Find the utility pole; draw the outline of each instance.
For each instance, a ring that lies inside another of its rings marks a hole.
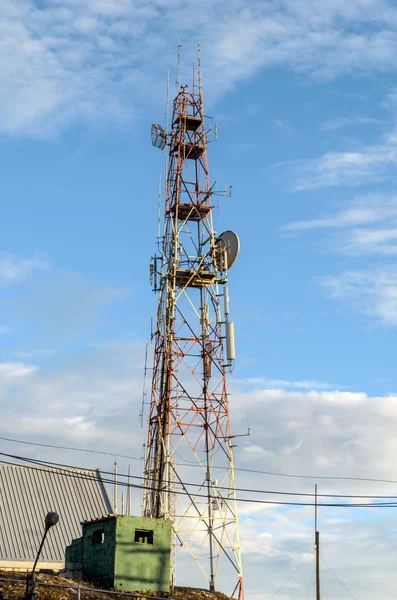
[[[315,484],[315,539],[316,561],[316,600],[320,600],[320,553],[319,555],[320,547],[320,535],[317,529],[317,508],[318,510],[317,501],[317,484]]]

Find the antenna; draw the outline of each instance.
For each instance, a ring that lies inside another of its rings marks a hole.
[[[217,267],[221,271],[226,271],[232,267],[238,256],[240,249],[240,241],[238,235],[232,231],[225,231],[215,240],[216,258]]]
[[[202,81],[201,62],[201,49],[200,40],[198,40],[197,45],[197,52],[198,60],[197,58],[198,72],[199,92],[200,97],[202,98]]]
[[[165,119],[166,131],[168,134],[168,127],[169,99],[169,70],[167,70],[166,75],[166,80],[165,99]]]
[[[144,407],[146,403],[147,389],[146,383],[147,381],[147,360],[148,348],[148,344],[146,344],[145,353],[144,374],[144,378],[142,396],[142,401],[140,414],[141,424],[141,428],[143,427]]]
[[[169,132],[169,95],[170,77],[170,73],[167,69],[166,75],[166,79],[165,102],[165,130],[167,137]],[[168,159],[166,145],[164,151],[164,157],[165,161],[164,170],[164,178],[166,179],[167,175],[167,171]]]
[[[160,224],[161,218],[161,173],[159,177],[158,194],[158,219],[157,238],[157,242],[158,246],[160,244],[161,232],[161,222]]]
[[[179,93],[180,89],[180,50],[182,46],[178,37],[177,48],[177,57],[178,55],[177,62],[177,94]]]
[[[162,150],[165,148],[167,141],[167,137],[166,133],[163,128],[159,124],[155,123],[153,123],[151,129],[151,135],[152,145]]]

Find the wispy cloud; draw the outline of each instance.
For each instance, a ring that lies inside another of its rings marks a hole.
[[[23,257],[10,253],[0,253],[0,284],[4,285],[9,284],[18,283],[30,276],[35,270],[44,270],[48,268],[49,264],[47,260],[37,255],[34,255],[30,257]]]
[[[319,218],[292,222],[283,227],[284,230],[298,233],[322,231],[321,238],[327,249],[354,258],[374,255],[382,259],[375,267],[370,266],[363,270],[348,269],[341,273],[322,277],[318,281],[330,297],[359,312],[375,318],[386,326],[397,326],[397,269],[389,263],[388,258],[397,255],[397,195],[378,195],[357,196],[346,208],[324,215]],[[323,230],[329,230],[329,235],[324,237]]]
[[[389,180],[395,178],[395,168],[397,161],[397,90],[392,90],[387,95],[383,104],[391,113],[389,127],[387,133],[380,133],[377,143],[363,144],[353,142],[343,151],[329,151],[315,158],[280,163],[278,166],[288,173],[288,178],[292,179],[291,190],[296,191],[311,190],[321,188],[341,186],[360,186],[366,184]],[[323,124],[322,130],[336,130],[351,124],[361,125],[369,123],[380,126],[383,122],[376,119],[353,116],[331,120]]]
[[[250,386],[254,389],[263,388],[301,389],[310,390],[317,390],[334,389],[341,386],[320,381],[310,380],[296,380],[298,381],[282,379],[270,379],[259,377],[261,378],[247,378],[239,382],[246,386]]]
[[[351,116],[349,117],[340,117],[333,119],[331,119],[323,123],[321,127],[320,126],[321,131],[331,131],[338,130],[342,128],[351,126],[356,125],[381,125],[383,120],[367,117]]]
[[[296,191],[310,190],[325,187],[331,187],[343,185],[356,186],[385,180],[394,176],[395,168],[397,161],[397,147],[394,141],[382,143],[384,144],[366,146],[357,151],[337,152],[328,152],[318,158],[311,160],[303,160],[289,166],[294,178],[292,189]]]
[[[370,270],[360,271],[347,271],[339,275],[322,277],[320,282],[323,287],[331,297],[345,304],[354,308],[358,311],[369,316],[374,317],[386,326],[397,326],[397,269],[393,267],[384,267]]]
[[[9,362],[5,363],[0,363],[0,378],[17,378],[26,377],[37,371],[38,367],[34,365],[27,365],[21,362]]]
[[[114,2],[107,0],[70,0],[36,3],[31,0],[4,0],[2,4],[0,78],[0,133],[11,135],[55,135],[74,122],[83,120],[94,125],[118,126],[133,122],[138,112],[146,109],[148,97],[161,102],[163,94],[155,85],[163,78],[164,70],[175,62],[175,41],[179,36],[184,44],[182,72],[190,68],[195,46],[183,41],[194,39],[193,29],[199,25],[202,44],[204,75],[213,98],[263,68],[283,64],[311,77],[331,78],[346,72],[395,71],[397,16],[397,8],[384,0],[361,1],[345,6],[340,1],[327,0],[317,6],[308,1],[277,0],[271,4],[254,0],[249,6],[242,0],[211,2],[207,0],[195,7],[193,20],[191,4],[181,0],[166,3],[161,0],[121,0]]]
[[[321,229],[329,229],[331,234],[329,240],[331,249],[351,255],[368,255],[372,254],[388,256],[397,254],[397,195],[373,194],[365,196],[357,196],[346,209],[338,210],[333,213],[324,215],[319,218],[292,222],[284,226],[283,230],[294,232],[313,231]]]

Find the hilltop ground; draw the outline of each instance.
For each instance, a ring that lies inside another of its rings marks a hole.
[[[79,584],[84,587],[91,588],[96,588],[100,587],[98,584],[94,585],[86,581],[82,581],[78,582],[58,575],[47,575],[39,573],[36,580],[39,582],[70,586],[74,589],[66,589],[53,587],[37,586],[36,590],[39,594],[38,600],[77,600],[77,587]],[[0,600],[23,600],[25,593],[25,583],[17,583],[10,581],[12,579],[25,580],[26,574],[24,573],[0,572],[0,578],[5,578],[9,581],[0,581]],[[177,600],[230,600],[226,595],[217,592],[213,593],[202,589],[183,587],[175,587],[173,598]],[[121,600],[121,596],[115,595],[108,593],[92,592],[81,590],[81,600]],[[154,595],[159,596],[159,593],[151,592],[146,593],[138,592],[148,598]]]

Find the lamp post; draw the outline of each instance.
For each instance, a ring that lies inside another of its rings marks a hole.
[[[45,518],[45,529],[44,533],[33,567],[32,572],[27,574],[26,585],[26,592],[25,596],[26,600],[31,600],[35,589],[35,570],[43,547],[47,534],[49,530],[52,526],[56,525],[59,519],[59,515],[55,512],[48,512]]]

